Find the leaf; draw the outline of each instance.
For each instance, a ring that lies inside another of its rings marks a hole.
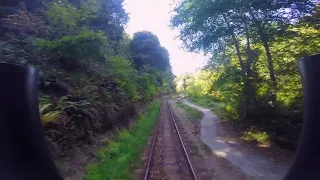
[[[42,123],[45,124],[49,122],[54,122],[58,121],[61,117],[62,114],[61,111],[50,111],[50,112],[43,114],[40,116]]]
[[[49,110],[50,107],[52,107],[52,104],[43,104],[45,105],[40,105],[39,110],[40,114],[42,114],[46,111]]]

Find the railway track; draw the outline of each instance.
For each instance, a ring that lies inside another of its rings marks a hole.
[[[144,180],[177,180],[181,179],[186,180],[197,180],[197,178],[194,171],[183,141],[180,134],[183,133],[183,130],[175,120],[169,102],[166,100],[161,103],[158,119],[156,127],[153,136],[152,146],[149,155],[147,166],[145,172]]]

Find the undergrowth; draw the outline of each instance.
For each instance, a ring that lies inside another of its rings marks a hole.
[[[140,115],[137,122],[134,127],[128,130],[127,129],[120,131],[115,141],[109,141],[108,146],[104,149],[96,153],[99,159],[97,163],[88,165],[85,178],[87,180],[99,180],[132,179],[132,169],[136,163],[139,159],[141,151],[143,150],[147,143],[148,138],[151,134],[156,121],[160,106],[160,102],[154,102],[144,113]]]
[[[193,98],[189,98],[188,100],[193,103],[199,105],[203,107],[209,108],[211,110],[218,116],[220,120],[231,120],[236,119],[237,115],[226,105],[224,103],[220,103],[209,101],[205,99]]]
[[[261,144],[265,144],[269,142],[270,139],[268,134],[265,132],[261,132],[252,130],[250,131],[246,131],[244,134],[244,139],[248,141],[255,141]]]
[[[180,102],[178,102],[177,105],[178,106],[182,108],[186,111],[188,115],[192,120],[193,122],[198,121],[202,118],[203,114],[202,115],[201,111],[198,110],[182,103]]]

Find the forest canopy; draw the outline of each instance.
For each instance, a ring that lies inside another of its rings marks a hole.
[[[138,32],[131,37],[123,31],[129,19],[123,7],[123,0],[85,0],[81,1],[69,0],[50,0],[46,1],[1,1],[0,6],[0,62],[12,63],[33,66],[39,70],[39,96],[41,120],[45,128],[46,138],[56,154],[61,154],[63,150],[80,139],[89,141],[97,133],[106,129],[110,129],[119,124],[128,123],[130,117],[136,114],[135,104],[149,101],[154,98],[174,91],[173,76],[171,69],[168,51],[161,45],[157,36],[147,31]]]
[[[174,9],[175,14],[171,20],[171,25],[180,32],[180,38],[183,42],[185,48],[190,51],[201,51],[212,54],[211,58],[202,70],[194,74],[186,74],[176,79],[178,92],[184,93],[193,101],[223,111],[222,115],[228,119],[233,119],[238,124],[244,124],[248,126],[253,126],[262,131],[266,131],[274,140],[291,147],[296,145],[301,128],[302,120],[302,87],[296,62],[304,56],[313,55],[320,52],[319,6],[315,1],[307,0],[293,0],[275,1],[254,0],[240,1],[182,0]]]

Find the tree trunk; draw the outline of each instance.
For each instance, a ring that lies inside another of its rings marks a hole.
[[[249,12],[258,30],[258,34],[263,44],[266,54],[268,67],[270,79],[272,84],[271,85],[271,100],[274,107],[276,104],[276,91],[277,87],[276,76],[275,77],[273,62],[270,50],[269,43],[269,39],[261,26],[261,23],[256,19],[252,10],[250,8]]]
[[[264,40],[263,43],[263,45],[265,49],[267,58],[269,73],[270,73],[270,77],[272,85],[271,99],[273,104],[274,106],[276,102],[276,91],[277,85],[276,78],[275,76],[273,63],[272,58],[270,51],[269,44],[268,45],[268,40]],[[263,34],[262,35],[263,37]]]
[[[246,70],[249,78],[252,77],[252,73],[251,69],[252,59],[253,58],[251,49],[250,42],[248,27],[246,25],[246,51],[247,57],[246,66]]]
[[[227,25],[229,30],[230,30],[232,39],[233,41],[234,47],[235,45],[236,52],[240,66],[241,70],[242,78],[243,76],[244,86],[244,95],[245,95],[244,99],[244,103],[243,107],[244,109],[244,113],[241,119],[244,119],[247,113],[247,107],[250,102],[249,98],[248,100],[248,94],[250,97],[251,92],[250,92],[252,88],[251,87],[251,83],[250,85],[249,79],[247,75],[246,68],[245,64],[242,58],[240,49],[239,42],[236,38],[236,36],[234,32],[232,27],[231,27],[229,22],[224,14],[223,13],[223,17]]]
[[[242,116],[241,119],[242,120],[246,117],[248,109],[248,105],[250,104],[250,100],[249,100],[248,96],[250,96],[250,93],[251,85],[249,81],[249,79],[247,75],[245,65],[241,56],[241,53],[238,40],[236,38],[234,33],[232,33],[232,38],[234,43],[235,49],[236,47],[236,52],[239,62],[241,69],[242,74],[244,83],[244,102],[243,107],[244,111]]]
[[[249,91],[252,101],[251,103],[254,107],[257,102],[256,97],[256,92],[254,87],[253,87],[251,78],[253,78],[252,73],[251,67],[253,60],[253,53],[251,49],[250,42],[250,37],[248,28],[246,25],[246,50],[247,58],[245,66],[247,74],[249,86]]]
[[[225,15],[223,13],[223,17],[227,25],[229,30],[232,32],[231,34],[234,46],[235,46],[236,52],[238,59],[240,65],[241,71],[244,81],[245,85],[247,82],[247,75],[245,69],[245,65],[242,58],[239,44],[238,39],[237,41],[236,36],[234,32],[233,33],[233,28],[231,28],[230,24],[227,19]]]

